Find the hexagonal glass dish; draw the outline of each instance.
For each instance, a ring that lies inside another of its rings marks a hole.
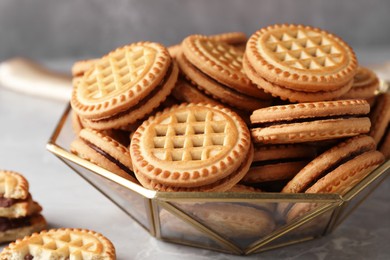
[[[70,143],[75,137],[71,124],[71,108],[68,106],[58,123],[47,145],[47,149],[54,154],[84,179],[106,196],[129,216],[129,221],[136,221],[153,236],[164,241],[239,255],[247,255],[304,241],[323,236],[331,232],[373,191],[388,175],[390,164],[389,160],[376,169],[360,183],[343,196],[335,194],[305,194],[212,192],[161,192],[149,190],[100,167],[73,154],[69,151]],[[275,209],[281,205],[285,205],[289,208],[297,206],[305,206],[309,209],[298,218],[288,222]],[[259,214],[264,218],[258,217],[255,221],[252,214]],[[238,211],[242,213],[238,218],[235,214],[231,214]]]

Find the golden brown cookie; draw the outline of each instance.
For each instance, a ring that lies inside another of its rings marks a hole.
[[[197,87],[209,96],[233,107],[249,111],[265,106],[270,104],[270,96],[266,94],[253,85],[243,72],[242,67],[242,60],[243,52],[235,47],[225,43],[211,40],[205,36],[197,35],[191,35],[183,40],[182,45],[182,54],[178,55],[177,60],[182,73],[188,78],[190,83]]]
[[[261,88],[266,88],[266,91],[282,98],[300,102],[309,101],[319,101],[318,95],[313,94],[317,92],[324,94],[324,100],[337,98],[347,92],[351,86],[352,79],[356,72],[357,66],[357,59],[352,49],[346,43],[336,36],[326,31],[308,26],[287,24],[275,25],[263,28],[254,33],[248,40],[245,52],[244,68],[249,78]],[[273,87],[263,87],[264,82]],[[294,93],[294,98],[288,95],[289,92]]]
[[[368,115],[370,107],[366,100],[339,100],[337,101],[311,102],[269,107],[257,110],[252,113],[251,118],[252,127],[251,132],[253,141],[257,143],[272,144],[299,143],[334,139],[347,137],[369,132],[371,124]]]
[[[240,182],[250,185],[257,185],[262,184],[261,189],[269,190],[266,188],[267,182],[280,181],[284,181],[292,179],[307,163],[315,157],[315,149],[311,146],[299,144],[291,144],[287,145],[255,146],[254,157],[250,168],[248,172]]]
[[[130,155],[128,148],[117,141],[108,135],[102,132],[84,127],[80,132],[78,137],[71,144],[71,152],[86,160],[91,162],[122,177],[132,181],[137,182],[134,176]]]
[[[356,185],[374,169],[380,165],[385,160],[381,152],[375,151],[375,141],[369,136],[361,135],[359,136],[350,138],[326,151],[317,157],[306,166],[283,188],[282,192],[287,193],[297,193],[301,192],[310,193],[335,193],[343,195]],[[301,203],[295,205],[290,209],[287,203],[281,203],[278,208],[279,213],[286,216],[287,220],[290,221],[317,206],[316,205]]]
[[[340,97],[340,99],[364,99],[369,100],[374,97],[379,87],[379,80],[375,72],[365,67],[359,67],[353,79],[353,83],[351,89],[345,94]]]
[[[116,49],[100,59],[86,72],[79,83],[74,86],[72,94],[71,103],[73,110],[92,128],[99,129],[120,128],[132,123],[150,113],[163,102],[170,93],[177,79],[178,73],[178,69],[176,65],[172,60],[166,48],[160,44],[148,42],[139,42]]]
[[[233,46],[244,49],[247,41],[247,37],[245,33],[241,32],[229,32],[225,33],[210,35],[205,35],[205,37],[207,37],[215,41],[220,41]],[[171,57],[176,58],[181,51],[181,43],[179,44],[173,45],[168,47],[168,50],[171,56]]]
[[[0,170],[0,194],[2,198],[11,199],[26,199],[29,195],[29,186],[28,182],[23,175],[20,174],[14,171],[2,170]]]
[[[253,152],[248,128],[239,116],[227,108],[203,104],[184,104],[164,110],[151,117],[140,126],[132,137],[130,149],[135,174],[139,181],[150,188],[170,187],[174,190],[182,189],[187,190],[203,189],[221,191],[231,188],[242,178],[252,161]]]
[[[15,241],[16,239],[20,239],[35,232],[38,232],[46,228],[47,224],[46,220],[42,215],[38,213],[33,214],[25,217],[14,218],[10,218],[0,217],[0,223],[2,228],[0,232],[0,243],[8,242],[11,241]]]
[[[382,139],[385,137],[389,130],[390,116],[390,92],[389,92],[378,95],[375,105],[370,114],[370,118],[372,126],[369,135],[373,137],[380,150],[382,143]]]
[[[116,259],[115,248],[110,240],[97,232],[85,229],[80,229],[62,228],[60,229],[53,229],[32,234],[31,236],[27,236],[8,245],[0,254],[0,259],[43,259],[47,260],[68,259],[91,259],[112,260]]]

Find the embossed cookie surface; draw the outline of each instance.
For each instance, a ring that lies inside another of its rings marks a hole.
[[[115,249],[112,243],[104,236],[96,232],[84,229],[64,229],[53,229],[33,234],[15,242],[6,247],[0,254],[0,259],[43,259],[47,260],[64,259],[81,259],[112,260],[116,259]]]
[[[90,119],[98,119],[111,116],[134,106],[138,103],[154,90],[162,82],[172,63],[167,49],[158,43],[144,42],[140,42],[118,48],[97,61],[84,75],[80,82],[75,85],[73,92],[71,101],[72,107],[80,116]]]
[[[244,161],[248,161],[248,157],[251,145],[249,131],[244,122],[233,112],[226,108],[202,104],[184,104],[179,106],[175,106],[151,117],[140,126],[132,137],[130,149],[134,169],[136,174],[162,185],[177,187],[196,187],[210,185],[229,176],[237,171]],[[253,153],[251,153],[249,165],[252,159]]]
[[[251,133],[254,142],[279,144],[288,143],[294,143],[332,139],[357,135],[363,133],[367,133],[370,129],[371,124],[367,115],[370,108],[366,100],[341,100],[337,101],[302,103],[278,106],[274,106],[257,110],[252,113],[251,120],[252,126]]]
[[[246,49],[246,57],[251,65],[259,75],[268,81],[294,90],[299,90],[308,92],[327,91],[337,89],[351,81],[357,69],[357,61],[354,52],[344,41],[332,34],[320,29],[307,26],[285,24],[287,25],[275,25],[260,29],[249,38]]]

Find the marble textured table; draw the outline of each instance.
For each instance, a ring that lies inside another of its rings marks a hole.
[[[339,227],[332,233],[322,238],[250,256],[237,256],[172,244],[158,240],[154,238],[107,199],[53,155],[45,149],[45,145],[66,106],[66,103],[21,94],[4,89],[0,87],[0,169],[14,170],[24,174],[30,183],[30,190],[34,199],[44,207],[43,214],[47,219],[50,228],[69,227],[88,228],[102,233],[112,240],[116,248],[118,259],[242,259],[386,259],[390,259],[390,249],[389,245],[390,237],[390,181],[388,177],[377,190]],[[390,59],[390,50],[383,55],[374,51],[366,51],[359,54],[368,62],[381,62],[386,59]],[[47,65],[65,71],[70,68],[71,60],[58,62],[48,62]]]

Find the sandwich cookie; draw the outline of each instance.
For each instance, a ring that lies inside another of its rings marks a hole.
[[[91,128],[98,129],[121,128],[133,123],[143,118],[161,104],[171,92],[177,79],[178,73],[178,69],[176,65],[172,60],[166,48],[157,43],[147,42],[140,42],[121,47],[111,52],[97,61],[84,75],[79,83],[74,86],[71,101],[72,109],[82,118],[85,125]]]
[[[279,145],[259,146],[255,146],[253,161],[249,170],[240,183],[257,187],[265,191],[274,192],[279,192],[285,183],[290,180],[310,161],[315,157],[316,152],[313,146],[311,146],[300,144],[290,144],[288,145]]]
[[[131,160],[128,148],[112,138],[112,137],[96,130],[85,128],[80,131],[78,138],[77,137],[71,144],[71,152],[86,160],[91,162],[107,170],[131,181],[136,182],[132,168]]]
[[[271,101],[270,95],[266,94],[251,83],[242,70],[242,60],[243,52],[231,45],[218,41],[214,41],[204,36],[198,35],[191,35],[183,40],[182,45],[182,54],[178,55],[177,61],[181,71],[191,84],[212,98],[229,106],[247,111],[252,111],[258,108],[268,106]]]
[[[347,137],[369,132],[371,124],[368,115],[370,107],[366,100],[339,100],[337,101],[331,101],[302,103],[278,106],[274,106],[257,110],[252,113],[251,118],[252,128],[251,130],[252,138],[255,143],[272,144],[300,143],[334,139]]]
[[[365,67],[359,67],[353,79],[353,83],[351,89],[345,94],[340,97],[340,99],[365,99],[369,101],[374,100],[375,95],[379,88],[379,80],[376,74],[371,70]]]
[[[377,145],[379,151],[383,153],[387,159],[389,159],[390,153],[390,139],[389,141],[390,129],[389,125],[390,119],[390,92],[389,92],[378,95],[375,105],[370,115],[372,126],[369,135],[373,137]]]
[[[220,41],[230,45],[234,46],[243,50],[245,49],[246,43],[248,38],[247,37],[245,33],[241,32],[226,32],[228,33],[224,33],[204,36],[212,40],[216,41]],[[175,44],[177,45],[172,45],[167,48],[172,58],[175,58],[180,54],[181,50],[181,44]]]
[[[252,161],[253,153],[249,131],[246,125],[240,117],[232,111],[224,107],[214,106],[207,104],[182,104],[157,113],[144,122],[136,131],[132,137],[130,147],[130,154],[132,158],[133,166],[136,176],[142,185],[150,189],[165,191],[226,191],[239,182],[246,173]]]
[[[0,254],[0,259],[29,259],[46,260],[69,259],[88,259],[111,260],[116,259],[115,249],[111,241],[101,234],[91,230],[83,229],[59,228],[61,229],[51,229],[32,234],[9,244]]]
[[[258,87],[275,96],[295,102],[319,101],[336,99],[349,91],[358,65],[356,57],[351,47],[334,35],[320,29],[307,26],[283,24],[285,25],[275,25],[260,29],[251,36],[248,40],[243,61],[243,67],[247,75]]]
[[[21,174],[12,171],[0,170],[0,243],[5,242],[12,241],[30,234],[34,232],[39,231],[45,228],[47,224],[45,218],[39,213],[42,211],[42,207],[36,202],[32,200],[32,196],[29,192],[29,185],[27,180]]]
[[[376,150],[376,144],[372,137],[365,135],[362,135],[350,138],[326,151],[317,157],[303,168],[283,189],[281,193],[336,193],[342,195],[346,193],[369,174],[373,170],[381,164],[384,160],[383,154]],[[286,217],[287,222],[288,222],[304,214],[317,206],[312,203],[300,203],[292,206],[286,203],[281,203],[278,208],[278,212]]]

